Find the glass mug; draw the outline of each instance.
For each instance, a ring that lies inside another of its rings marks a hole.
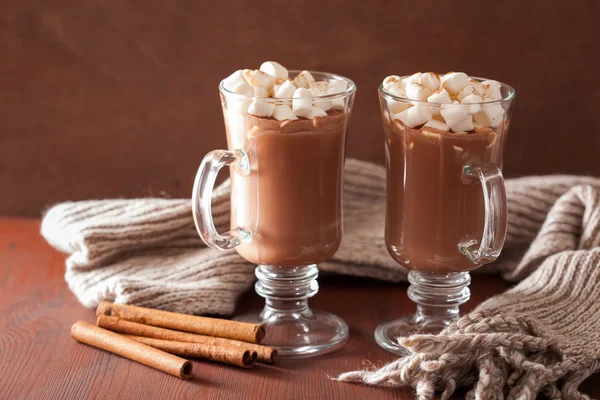
[[[257,265],[255,291],[266,300],[263,312],[242,316],[239,320],[264,324],[266,332],[264,344],[277,348],[281,357],[306,357],[331,351],[343,345],[348,337],[348,326],[342,319],[332,314],[311,310],[306,300],[315,295],[318,289],[316,264],[330,258],[338,249],[342,236],[342,190],[347,126],[351,113],[356,87],[351,80],[338,75],[310,71],[316,81],[342,81],[347,89],[337,94],[313,97],[313,103],[324,102],[332,106],[326,117],[279,121],[273,118],[256,117],[247,113],[248,105],[253,101],[291,105],[291,99],[256,98],[230,92],[221,81],[219,88],[227,135],[228,150],[215,150],[205,156],[199,168],[194,185],[192,200],[194,221],[201,237],[208,246],[222,250],[235,249],[246,260]],[[211,196],[218,171],[225,166],[231,166],[231,230],[224,233],[217,233],[211,214]],[[291,79],[301,71],[290,71]]]
[[[500,83],[502,100],[478,104],[439,104],[415,101],[391,95],[380,86],[378,90],[385,136],[387,193],[385,239],[389,254],[401,265],[410,270],[408,295],[417,305],[417,312],[412,316],[396,319],[378,326],[374,336],[380,346],[401,355],[405,350],[397,343],[397,338],[414,333],[438,333],[459,316],[459,306],[470,299],[470,277],[468,272],[495,260],[502,250],[507,228],[507,208],[505,188],[502,173],[502,156],[515,96],[515,89]],[[409,107],[427,107],[437,119],[441,113],[487,112],[475,120],[485,119],[490,126],[475,125],[474,132],[444,132],[427,128],[410,128],[398,119],[398,113]]]

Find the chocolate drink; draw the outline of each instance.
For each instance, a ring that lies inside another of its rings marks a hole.
[[[239,254],[252,263],[288,267],[318,263],[330,258],[338,249],[342,236],[342,182],[347,114],[341,111],[329,110],[326,117],[280,121],[274,119],[249,115],[243,116],[234,111],[224,110],[226,123],[229,149],[243,149],[250,161],[250,174],[244,177],[232,171],[231,227],[243,227],[252,234],[252,242],[235,247]]]
[[[430,127],[411,129],[399,121],[390,122],[384,115],[384,130],[386,137],[387,187],[387,209],[385,237],[388,251],[397,262],[409,269],[441,273],[474,270],[482,264],[474,264],[458,251],[458,244],[465,238],[481,239],[484,225],[484,205],[480,182],[465,182],[462,173],[464,165],[472,161],[497,164],[500,168],[505,129],[480,128],[470,133],[456,133],[440,131]]]

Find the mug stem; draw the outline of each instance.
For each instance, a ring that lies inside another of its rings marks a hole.
[[[409,336],[413,334],[436,334],[446,328],[459,317],[459,307],[470,299],[469,283],[472,281],[468,272],[441,273],[410,271],[408,277],[411,284],[408,290],[408,297],[417,304],[417,310],[414,315],[393,320],[378,326],[375,332],[375,339],[380,346],[394,353],[404,355],[407,350],[398,344],[398,338]]]
[[[285,267],[266,265],[259,265],[256,269],[255,274],[258,280],[255,285],[256,293],[265,298],[265,306],[260,313],[251,313],[235,319],[247,322],[259,323],[264,326],[266,333],[263,344],[277,348],[280,357],[291,358],[311,357],[332,351],[344,345],[348,338],[348,326],[342,319],[333,314],[311,310],[308,304],[308,299],[317,294],[319,287],[317,282],[318,270],[316,264],[303,266]]]

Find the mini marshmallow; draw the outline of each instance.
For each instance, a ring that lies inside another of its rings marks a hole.
[[[329,86],[327,82],[315,82],[310,85],[308,89],[313,97],[324,96],[328,94],[328,86]],[[331,100],[315,100],[314,105],[318,107],[324,111],[328,111],[332,106]]]
[[[481,96],[481,95],[474,86],[470,83],[462,89],[456,96],[456,99],[461,102],[466,97],[472,95],[476,95]]]
[[[263,117],[271,117],[273,113],[275,106],[273,103],[259,100],[254,100],[250,105],[248,109],[248,113],[256,116]]]
[[[473,117],[469,114],[468,117],[460,122],[461,123],[456,123],[452,129],[454,133],[455,132],[468,132],[472,130],[473,130]]]
[[[419,83],[419,80],[421,73],[416,73],[406,78],[402,79],[401,80],[398,85],[400,89],[405,90],[407,85],[412,82],[415,83]]]
[[[421,135],[426,138],[435,142],[439,142],[440,139],[443,134],[440,132],[426,129],[424,125],[421,131]]]
[[[396,85],[397,86],[392,86],[388,91],[388,93],[394,96],[399,97],[407,98],[407,96],[405,90],[401,89],[400,86]]]
[[[338,97],[340,98],[336,98],[330,99],[331,107],[336,110],[344,110],[346,106],[345,99],[342,97]]]
[[[276,119],[280,121],[285,120],[297,120],[298,118],[294,113],[289,105],[279,105],[274,108],[272,116]]]
[[[326,82],[320,81],[322,82],[317,82],[311,83],[308,88],[308,89],[314,97],[316,96],[320,96],[327,95],[328,87],[329,89],[329,84]]]
[[[277,78],[274,80],[274,84],[269,91],[269,95],[270,97],[274,97],[276,92],[281,86],[285,81],[283,79]]]
[[[232,98],[228,100],[228,108],[235,110],[240,114],[245,116],[248,112],[248,109],[252,102],[252,100],[248,98],[254,96],[254,90],[249,84],[242,80],[242,81],[235,84],[233,88],[230,88],[234,93],[241,94],[248,97],[240,97]]]
[[[269,97],[269,93],[268,90],[262,87],[255,87],[254,90],[254,96],[257,97]]]
[[[293,111],[297,116],[309,118],[312,112],[312,96],[309,90],[305,88],[297,88],[293,95],[292,107]]]
[[[243,76],[247,83],[254,87],[261,87],[269,91],[273,86],[275,81],[275,77],[264,72],[259,70],[252,71],[247,69],[243,71]]]
[[[408,80],[408,82],[413,82],[418,83],[420,78],[421,74],[420,72],[417,72],[407,78]]]
[[[243,75],[243,70],[237,70],[228,77],[224,79],[223,86],[228,90],[233,91],[234,87],[238,84],[244,82],[245,82]]]
[[[248,83],[244,82],[239,82],[234,86],[232,91],[235,93],[244,95],[245,96],[251,97],[255,95],[255,90]]]
[[[484,95],[484,87],[482,83],[474,79],[470,78],[469,80],[469,84],[476,90],[479,95],[483,97]]]
[[[493,101],[500,100],[502,99],[502,93],[501,95],[500,85],[497,81],[491,80],[486,80],[481,83],[484,89],[484,92],[482,97],[490,99]]]
[[[483,101],[482,97],[476,94],[472,94],[468,96],[467,96],[462,99],[461,104],[473,104],[468,106],[467,107],[467,113],[472,114],[473,114],[477,113],[480,109],[480,105]]]
[[[392,86],[399,85],[400,81],[400,77],[396,75],[393,75],[386,77],[383,81],[382,85],[384,89],[384,90],[388,91]]]
[[[341,93],[347,90],[347,83],[345,80],[337,79],[329,82],[328,87],[327,94],[336,94]],[[345,99],[342,97],[337,97],[339,98],[330,99],[330,102],[333,109],[340,110],[344,110],[345,106]]]
[[[249,106],[251,105],[252,101],[251,99],[247,98],[237,98],[229,101],[228,100],[228,105],[232,110],[236,110],[240,114],[245,116],[248,112]]]
[[[347,82],[344,80],[338,79],[337,79],[330,81],[328,84],[328,88],[327,93],[330,94],[335,94],[344,92],[347,88]]]
[[[329,100],[315,100],[313,105],[319,108],[324,111],[327,111],[333,107],[332,102]]]
[[[393,115],[393,120],[397,121],[401,121],[403,124],[404,125],[408,125],[408,109],[405,110],[397,114]]]
[[[442,77],[442,87],[446,89],[451,95],[457,95],[464,87],[468,85],[469,81],[468,75],[462,72],[450,72]]]
[[[320,108],[316,106],[313,106],[311,112],[311,116],[310,118],[320,117],[324,117],[327,116],[327,113],[323,110]]]
[[[427,98],[427,101],[431,103],[449,104],[452,103],[452,100],[449,93],[448,94],[447,90],[442,88],[436,91]]]
[[[398,114],[394,115],[394,119],[398,119],[411,128],[422,125],[429,121],[433,116],[429,109],[426,105],[421,104],[417,104],[403,111]]]
[[[408,77],[401,79],[397,85],[400,89],[405,90],[406,86],[411,82],[415,83],[419,83],[419,78],[421,74],[422,73],[416,73]]]
[[[249,69],[245,69],[243,70],[242,71],[242,75],[245,82],[249,83],[249,78],[250,80],[252,73],[253,75],[253,70]]]
[[[414,82],[410,82],[406,87],[405,91],[407,99],[422,101],[426,101],[428,97],[432,94],[431,90],[426,88],[422,85]]]
[[[437,120],[436,119],[432,119],[425,123],[424,127],[428,127],[446,132],[450,130],[449,126],[445,123]]]
[[[274,97],[277,98],[292,98],[297,88],[296,88],[292,82],[288,80],[281,84],[281,85],[275,92]]]
[[[272,61],[267,61],[260,66],[259,70],[264,72],[270,75],[284,80],[288,79],[288,70],[280,64],[276,62]]]
[[[432,91],[434,91],[438,90],[441,84],[441,79],[438,74],[431,72],[426,72],[428,73],[424,73],[419,76],[419,80],[418,82],[426,88]]]
[[[470,131],[473,129],[473,117],[467,113],[466,107],[461,107],[457,105],[451,106],[442,107],[441,114],[447,124],[453,132]]]
[[[439,132],[435,132],[424,129],[421,132],[422,135],[426,138],[435,142],[439,142],[441,135]]]
[[[412,105],[408,102],[404,102],[392,100],[388,100],[387,102],[389,111],[391,115],[397,114],[411,107]]]
[[[333,107],[332,102],[329,100],[315,100],[313,105],[319,108],[324,111],[327,111]]]
[[[308,88],[311,84],[315,82],[315,80],[311,73],[307,71],[302,71],[295,77],[293,81],[294,85],[298,88]]]
[[[431,103],[446,104],[450,104],[452,101],[449,93],[443,88],[436,91],[427,98],[427,101]],[[440,115],[440,106],[436,105],[433,105],[429,107],[433,115]]]
[[[423,104],[418,104],[406,110],[408,111],[408,120],[410,123],[409,127],[414,127],[425,123],[433,117],[432,113],[430,111],[428,106]]]
[[[477,112],[474,116],[474,121],[481,125],[488,126],[495,128],[499,126],[502,123],[504,115],[504,110],[500,104],[482,105],[481,111]]]

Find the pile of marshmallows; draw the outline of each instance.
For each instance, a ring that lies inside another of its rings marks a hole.
[[[441,77],[437,74],[431,72],[414,74],[407,78],[402,79],[396,75],[386,77],[383,82],[383,87],[386,92],[398,97],[402,97],[416,102],[388,100],[388,109],[394,120],[398,120],[409,127],[413,128],[422,126],[429,127],[443,131],[464,132],[472,131],[482,127],[497,127],[502,123],[505,111],[497,101],[502,99],[500,85],[497,81],[489,80],[480,82],[469,78],[467,74],[460,72],[450,72]],[[497,102],[492,104],[481,104],[489,102]]]
[[[331,99],[312,99],[316,97],[337,94],[343,92],[348,88],[345,80],[337,79],[329,82],[325,81],[316,82],[311,73],[307,71],[300,72],[293,80],[289,79],[288,70],[277,62],[267,61],[262,64],[258,70],[238,70],[224,80],[223,84],[226,89],[234,93],[247,96],[234,103],[237,110],[244,115],[248,113],[259,117],[272,117],[278,120],[295,120],[299,117],[310,119],[327,116],[327,111],[331,109],[344,109],[344,99],[339,97]]]

